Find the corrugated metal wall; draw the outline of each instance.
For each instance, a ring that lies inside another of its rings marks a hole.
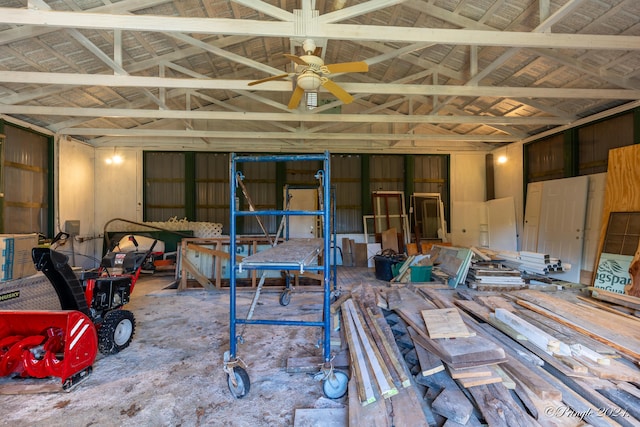
[[[335,225],[338,233],[353,233],[362,232],[361,183],[361,164],[362,158],[358,155],[331,155],[331,181],[332,185],[335,189],[336,211]]]
[[[528,165],[528,171],[527,182],[533,182],[554,179],[564,178],[564,134],[559,134],[526,146],[525,149],[527,153]]]
[[[634,144],[634,138],[633,113],[629,113],[624,115],[607,120],[582,127],[578,130],[579,152],[579,175],[601,173],[607,171],[608,158],[608,153],[610,149]]]
[[[169,215],[184,217],[185,189],[190,187],[185,182],[185,160],[184,153],[171,152],[167,153],[145,153],[145,198],[147,216],[145,220],[168,220]],[[284,189],[276,186],[318,187],[319,182],[315,176],[322,167],[321,162],[291,161],[284,163],[284,170],[277,162],[257,162],[239,163],[238,170],[244,174],[244,183],[256,209],[261,210],[279,209],[278,201]],[[196,220],[222,223],[228,233],[229,215],[229,154],[196,152],[195,157],[195,204]],[[362,214],[362,169],[363,155],[331,155],[331,184],[335,191],[336,215],[336,229],[338,233],[363,233]],[[370,191],[405,191],[405,155],[373,155],[365,157],[370,160]],[[413,184],[416,192],[440,192],[445,205],[448,198],[448,169],[447,156],[420,155],[415,157],[415,175]],[[244,234],[264,234],[254,217],[237,218],[239,229]],[[281,218],[270,216],[261,218],[270,234],[276,234]],[[248,209],[247,202],[238,189],[242,209]],[[277,172],[285,174],[278,179]],[[172,211],[179,204],[181,209]]]
[[[372,155],[370,158],[370,179],[371,191],[404,191],[404,156],[396,155]]]
[[[448,179],[449,173],[448,156],[436,155],[417,155],[415,158],[414,189],[414,193],[439,193],[444,206],[448,207],[450,199]],[[447,208],[445,216],[448,217],[449,209]],[[408,198],[410,195],[406,195]]]
[[[276,162],[255,162],[253,163],[240,163],[237,169],[243,172],[245,185],[256,210],[272,210],[277,208],[276,203],[276,191],[283,191],[276,189]],[[244,218],[244,223],[243,233],[260,235],[264,234],[260,227],[256,217],[251,216]],[[275,234],[279,223],[280,218],[273,216],[267,216],[260,219],[270,234]],[[243,205],[242,210],[248,210],[248,206],[239,188],[237,192]],[[239,222],[243,218],[238,218]],[[228,218],[225,223],[229,223]]]
[[[215,223],[228,224],[230,212],[229,211],[229,155],[222,153],[196,153],[195,160],[195,189],[196,217],[198,221],[210,222]]]
[[[53,208],[48,205],[48,164],[49,158],[47,137],[14,126],[4,125],[4,132],[6,136],[3,165],[4,183],[11,183],[4,185],[4,217],[3,232],[8,233],[28,233],[39,232],[48,235],[48,211]],[[72,165],[64,165],[64,167],[72,167]]]
[[[166,221],[174,217],[181,219],[186,218],[185,199],[185,154],[178,152],[145,152],[144,163],[144,178],[145,221]]]

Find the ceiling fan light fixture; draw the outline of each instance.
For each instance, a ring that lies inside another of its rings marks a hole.
[[[318,89],[321,85],[322,81],[320,77],[316,74],[312,72],[306,72],[297,77],[297,86],[300,87],[306,91],[314,91]]]

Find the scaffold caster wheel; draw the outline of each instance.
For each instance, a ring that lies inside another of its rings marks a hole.
[[[289,289],[285,289],[281,294],[279,300],[280,305],[285,306],[289,305],[289,304],[291,300],[291,290]]]
[[[245,397],[248,393],[250,389],[250,382],[248,374],[244,368],[237,366],[233,368],[233,378],[228,373],[227,375],[228,385],[229,389],[234,397],[239,399]]]
[[[323,391],[326,397],[330,399],[338,399],[342,397],[346,394],[348,385],[348,376],[344,372],[333,370],[326,379],[323,380]]]

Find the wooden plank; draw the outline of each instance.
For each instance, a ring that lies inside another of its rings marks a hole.
[[[475,367],[463,369],[457,369],[450,367],[447,368],[450,374],[453,379],[465,379],[469,378],[490,377],[494,375],[494,371],[492,370],[490,366],[484,366],[482,367]]]
[[[446,418],[463,425],[467,423],[473,414],[473,406],[464,393],[457,389],[448,389],[444,388],[434,400],[431,405],[434,412]]]
[[[501,383],[503,378],[492,371],[490,376],[462,378],[456,379],[457,382],[465,388],[469,388],[491,384]]]
[[[343,305],[343,310],[346,309],[350,316],[349,320],[353,323],[349,324],[357,333],[365,355],[373,372],[381,394],[384,398],[388,398],[398,393],[398,389],[394,386],[388,369],[385,364],[381,363],[382,358],[379,351],[372,342],[372,339],[365,329],[361,318],[354,304],[352,299],[346,301]]]
[[[404,363],[402,355],[396,343],[395,337],[387,320],[376,303],[376,292],[373,287],[365,283],[361,286],[360,290],[357,294],[357,299],[373,321],[373,326],[376,332],[382,337],[382,344],[392,362],[392,365],[397,373],[402,387],[406,387],[410,382],[408,369]]]
[[[400,307],[402,303],[402,300],[399,292],[397,289],[393,289],[386,292],[386,296],[387,306],[389,310],[393,310]]]
[[[629,308],[607,303],[598,300],[594,298],[578,295],[577,298],[585,303],[577,303],[577,305],[594,307],[629,318],[637,318],[637,311]],[[636,312],[636,315],[632,314]]]
[[[415,344],[415,348],[417,357],[420,365],[422,375],[427,376],[432,375],[445,369],[444,365],[440,359],[435,355],[429,351],[419,344]],[[413,328],[407,326],[407,330],[412,340],[417,334]]]
[[[522,354],[517,351],[516,343],[507,346],[509,342],[507,337],[501,334],[489,324],[483,324],[478,326],[481,330],[502,343],[506,353],[507,361],[501,366],[511,377],[520,381],[535,393],[540,399],[560,401],[562,396],[560,391],[541,378],[540,373],[540,367],[533,364],[526,360]]]
[[[576,360],[582,363],[588,371],[594,374],[599,378],[612,380],[632,382],[633,383],[640,384],[640,369],[634,366],[630,366],[617,360],[611,360],[609,365],[603,365],[596,363],[589,359],[581,356],[575,356]]]
[[[602,210],[602,217],[600,229],[600,235],[597,252],[598,256],[594,264],[599,265],[599,259],[603,249],[606,234],[611,212],[636,212],[640,211],[640,188],[637,184],[640,180],[640,168],[636,167],[640,156],[640,144],[635,144],[609,150],[608,157],[608,163],[605,194]]]
[[[467,338],[453,339],[432,339],[428,336],[420,311],[431,308],[426,300],[417,298],[412,292],[406,289],[400,289],[404,303],[401,309],[395,310],[417,333],[418,343],[435,354],[448,364],[456,368],[479,366],[504,361],[504,350],[493,343],[473,336]]]
[[[640,319],[637,321],[596,309],[591,310],[552,296],[535,291],[517,291],[512,294],[519,299],[517,303],[536,312],[540,313],[608,345],[633,358],[640,362],[640,342],[637,338],[637,332],[640,328]]]
[[[557,353],[564,355],[571,355],[571,351],[568,345],[564,343],[524,320],[511,312],[501,308],[497,308],[494,313],[495,317],[508,325],[518,332],[522,334],[532,343],[550,354]]]
[[[597,288],[593,287],[587,287],[591,292],[591,296],[596,299],[608,302],[636,310],[640,310],[640,298],[630,295],[620,294],[602,289]]]
[[[348,421],[348,409],[343,407],[344,408],[301,408],[295,409],[294,416],[294,427],[315,427],[319,426],[326,427],[344,427]]]
[[[376,401],[374,392],[365,357],[354,325],[350,315],[343,308],[342,312],[343,320],[343,324],[345,328],[345,335],[349,346],[349,350],[352,362],[352,367],[355,374],[358,394],[360,403],[365,406]]]
[[[397,253],[399,252],[398,243],[398,234],[396,228],[391,228],[381,232],[381,245],[382,249],[390,249]]]
[[[503,385],[508,389],[513,390],[517,387],[516,386],[515,382],[507,372],[506,372],[502,369],[501,365],[493,365],[492,368],[495,372],[502,380]]]
[[[541,314],[528,310],[518,310],[518,315],[539,328],[555,336],[570,345],[579,344],[589,348],[601,354],[618,354],[615,349],[589,337],[571,328]]]
[[[194,277],[198,283],[206,289],[211,290],[216,289],[212,282],[197,269],[186,257],[181,260],[183,270]],[[186,281],[187,274],[184,274],[185,279]]]
[[[354,248],[354,265],[357,267],[368,267],[368,247],[366,243],[355,243]]]
[[[342,295],[335,301],[330,305],[330,313],[335,314],[342,305],[347,299],[351,298],[351,294],[349,293],[345,293]]]
[[[489,384],[469,388],[469,390],[489,426],[527,427],[540,426],[540,424],[522,409],[513,399],[506,388],[500,384]]]
[[[359,397],[359,385],[358,387],[356,376],[352,375],[348,384],[348,397],[349,401],[348,408],[348,426],[355,426],[388,427],[392,427],[392,423],[387,411],[385,400],[379,400],[365,406],[362,405]]]
[[[422,310],[421,313],[425,323],[429,335],[431,339],[440,338],[462,338],[472,336],[472,335],[462,320],[458,311],[457,308],[447,308],[443,309],[438,309]]]
[[[398,393],[387,400],[383,400],[391,407],[392,420],[393,426],[402,426],[429,427],[423,408],[426,403],[422,399],[417,396],[416,387],[401,388]]]
[[[376,316],[372,313],[370,309],[366,307],[367,319],[367,323],[369,319],[371,320],[370,324],[374,338],[379,345],[381,345],[384,350],[383,355],[387,355],[383,358],[387,364],[393,367],[402,387],[408,387],[410,384],[410,380],[394,351],[392,346],[377,320]]]
[[[270,265],[275,263],[281,264],[283,269],[302,269],[314,260],[322,252],[324,239],[318,238],[297,238],[285,241],[273,247],[266,249],[244,258],[238,265],[241,268],[258,268],[265,265]]]

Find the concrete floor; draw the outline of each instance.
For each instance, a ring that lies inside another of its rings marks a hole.
[[[1,426],[214,426],[290,426],[294,424],[295,410],[303,408],[345,408],[348,399],[328,400],[322,393],[322,383],[305,373],[290,374],[284,371],[288,357],[322,356],[322,350],[316,346],[321,334],[321,328],[305,327],[250,325],[243,331],[244,343],[239,345],[237,354],[247,363],[252,388],[245,398],[235,399],[228,388],[226,375],[223,371],[223,352],[229,349],[229,294],[227,290],[213,291],[192,290],[181,292],[164,288],[174,279],[170,276],[145,276],[138,281],[128,308],[135,314],[137,323],[135,336],[130,346],[117,355],[97,357],[91,376],[70,392],[0,396]],[[320,320],[322,292],[314,291],[296,289],[289,305],[284,307],[279,304],[279,290],[263,290],[253,318],[305,320]],[[343,281],[339,272],[339,288],[345,290],[360,274],[375,281],[372,268],[349,273]],[[247,312],[254,292],[240,291],[238,297],[238,316]]]

